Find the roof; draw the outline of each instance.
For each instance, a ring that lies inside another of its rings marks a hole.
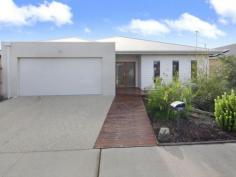
[[[209,50],[211,49],[186,45],[175,44],[149,40],[132,38],[124,37],[114,37],[102,39],[94,41],[85,40],[80,38],[75,37],[72,37],[68,38],[64,38],[52,40],[44,41],[42,42],[113,42],[115,43],[116,53],[119,54],[203,54],[216,55],[223,52],[222,50],[214,49]]]
[[[206,52],[209,50],[205,48],[197,48],[193,46],[184,45],[167,43],[156,41],[147,40],[131,38],[123,37],[110,37],[112,38],[108,38],[97,40],[99,42],[115,42],[116,44],[116,51],[119,53],[191,53],[202,52]]]
[[[226,50],[224,51],[229,50],[225,55],[229,56],[232,55],[236,56],[236,44],[230,44],[232,45],[228,45],[216,48],[216,50]]]

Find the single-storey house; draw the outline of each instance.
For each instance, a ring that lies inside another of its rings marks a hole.
[[[122,37],[115,37],[94,41],[55,41],[33,42],[2,42],[2,53],[3,95],[8,98],[12,97],[23,96],[56,95],[79,95],[90,94],[115,95],[117,88],[137,87],[144,90],[152,87],[154,83],[154,78],[160,77],[165,81],[171,81],[174,77],[178,77],[183,82],[190,80],[193,75],[195,70],[208,72],[209,68],[209,54],[215,53],[205,48],[198,48],[191,46],[173,44],[154,41],[144,40]]]

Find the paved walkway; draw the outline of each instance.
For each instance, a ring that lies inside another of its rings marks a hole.
[[[146,112],[143,101],[141,96],[137,95],[125,95],[117,95],[114,100],[108,114],[96,143],[95,147],[98,148],[126,147],[152,146],[156,146],[156,138],[154,134],[153,130]]]

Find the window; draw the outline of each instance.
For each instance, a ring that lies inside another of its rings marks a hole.
[[[154,61],[154,80],[159,77],[160,77],[160,61]]]
[[[174,79],[178,79],[179,75],[179,61],[173,61],[173,77]]]
[[[192,60],[191,63],[191,79],[196,79],[197,75],[197,61],[196,60]]]

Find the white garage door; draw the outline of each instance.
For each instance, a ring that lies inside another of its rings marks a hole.
[[[101,94],[101,86],[102,82],[101,75],[101,59],[99,58],[42,58],[20,58],[19,61],[19,95],[22,96],[50,95],[70,95],[93,94]]]

